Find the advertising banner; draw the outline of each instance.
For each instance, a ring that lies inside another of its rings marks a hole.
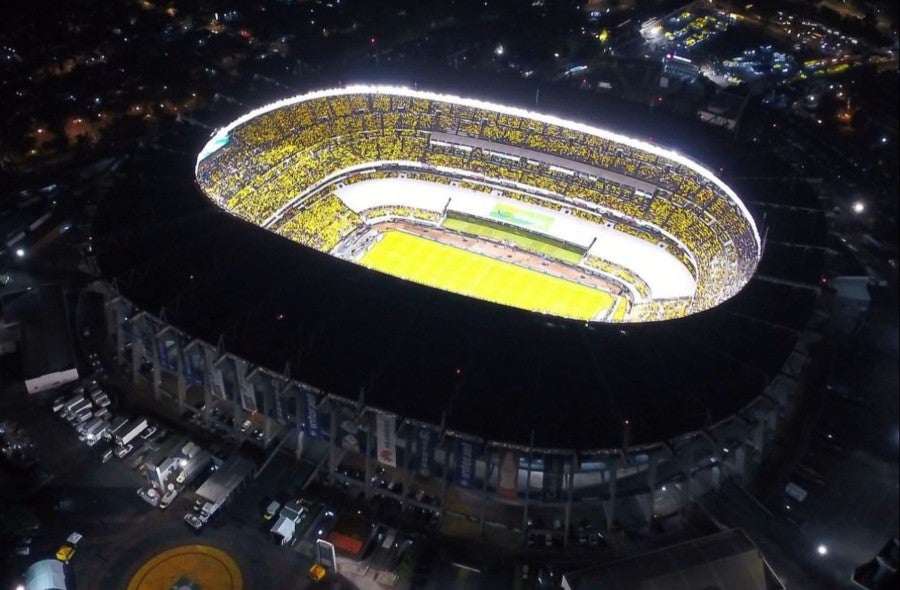
[[[430,477],[434,471],[434,453],[435,447],[438,437],[438,433],[432,429],[428,428],[422,428],[411,434],[413,450],[410,461],[409,468],[414,471],[425,477]]]
[[[275,417],[279,422],[283,424],[285,423],[284,406],[284,400],[282,399],[281,392],[279,386],[274,393]]]
[[[376,436],[377,460],[379,463],[393,467],[397,467],[396,454],[396,417],[392,415],[376,413]]]
[[[302,406],[305,400],[300,391],[296,388],[291,388],[282,392],[281,410],[285,423],[292,427],[298,425],[298,415],[302,412],[302,408],[297,406]]]
[[[223,375],[221,369],[218,367],[214,367],[211,371],[211,384],[213,397],[214,396],[224,400],[227,399],[226,394]]]
[[[242,406],[246,411],[253,412],[257,412],[257,406],[254,386],[250,383],[245,381],[242,385],[240,393],[241,395],[241,402]]]
[[[324,437],[320,426],[320,417],[317,406],[318,402],[316,395],[309,391],[302,391],[303,402],[304,420],[303,422],[304,430],[310,437],[315,439]]]
[[[456,444],[456,484],[462,487],[471,488],[475,486],[475,468],[477,457],[476,443],[474,442],[462,439],[457,439]]]
[[[174,342],[171,341],[170,334],[168,332],[163,336],[155,340],[158,348],[158,357],[161,369],[170,372],[175,372],[176,368],[174,356],[170,352],[169,348],[174,346]]]
[[[199,346],[194,346],[190,351],[185,353],[185,379],[189,384],[198,385],[203,385],[205,378],[205,361],[203,351]]]
[[[350,406],[338,405],[333,411],[338,411],[338,440],[341,447],[348,451],[361,454],[365,453],[367,449],[367,433],[357,421],[357,410],[355,406]]]
[[[141,327],[139,331],[139,336],[146,355],[148,360],[152,362],[154,358],[159,356],[158,346],[157,348],[155,335],[158,328],[156,323],[149,319],[145,319],[142,323]]]
[[[512,205],[500,203],[493,208],[490,213],[490,217],[502,222],[520,226],[536,232],[546,232],[555,219],[552,216],[546,215]]]
[[[500,459],[498,481],[496,492],[498,497],[506,499],[515,499],[517,496],[517,489],[519,469],[519,455],[515,451],[503,449],[500,453]]]
[[[546,455],[544,462],[543,489],[543,496],[545,500],[555,500],[561,498],[562,489],[562,485],[564,477],[564,458],[556,455]]]

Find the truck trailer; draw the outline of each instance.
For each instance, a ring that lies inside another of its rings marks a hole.
[[[147,428],[148,424],[146,418],[138,418],[123,427],[120,431],[115,434],[115,441],[118,446],[125,446],[135,439],[141,432]]]
[[[127,418],[123,416],[118,416],[111,419],[110,424],[105,433],[104,436],[107,440],[111,440],[128,422]]]

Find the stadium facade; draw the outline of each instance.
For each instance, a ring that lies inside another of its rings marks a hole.
[[[256,416],[263,424],[264,437],[259,443],[264,449],[274,442],[317,464],[317,470],[327,481],[359,485],[367,497],[385,491],[374,484],[376,468],[395,481],[416,481],[442,499],[440,515],[474,521],[482,530],[491,524],[489,507],[496,504],[522,511],[523,528],[531,515],[548,511],[560,515],[566,543],[580,510],[602,511],[608,531],[620,527],[649,527],[657,521],[684,514],[695,498],[717,489],[727,478],[742,481],[753,474],[793,400],[808,359],[806,338],[801,338],[779,374],[758,397],[732,415],[704,428],[650,444],[630,445],[627,426],[620,446],[605,448],[552,448],[487,439],[482,433],[456,431],[440,423],[430,423],[367,404],[363,396],[351,399],[324,391],[231,354],[218,345],[194,338],[164,319],[138,309],[106,282],[98,289],[106,295],[108,335],[123,363],[130,362],[135,383],[149,382],[157,399],[173,398],[183,410],[199,411],[206,422],[214,421],[209,413],[218,401],[233,409],[234,435],[243,436],[238,426],[247,415]],[[358,466],[361,479],[340,468],[346,464]]]

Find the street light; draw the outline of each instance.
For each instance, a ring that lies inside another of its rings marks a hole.
[[[857,201],[852,204],[852,209],[855,214],[859,214],[863,213],[865,209],[865,204],[861,201]]]
[[[17,248],[15,251],[16,256],[20,258],[24,257],[26,252],[24,248]]]
[[[818,555],[822,556],[826,556],[827,555],[829,550],[827,546],[823,544],[819,544],[817,547],[817,551]]]

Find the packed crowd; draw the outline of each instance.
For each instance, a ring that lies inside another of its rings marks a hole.
[[[599,270],[604,274],[626,284],[633,286],[641,297],[645,299],[650,298],[651,294],[649,286],[644,280],[627,268],[596,256],[590,255],[586,255],[582,262],[587,266]]]
[[[756,242],[740,208],[697,172],[648,152],[564,127],[502,113],[416,97],[381,95],[344,95],[314,99],[265,113],[231,130],[228,144],[199,163],[198,180],[208,194],[236,214],[259,223],[270,219],[303,192],[339,170],[378,161],[413,161],[436,167],[460,169],[506,181],[511,189],[518,185],[538,188],[530,193],[507,189],[503,195],[556,209],[564,208],[581,217],[602,216],[615,227],[661,245],[681,259],[696,276],[698,288],[693,306],[697,310],[709,307],[739,288],[756,267]],[[652,195],[605,177],[559,167],[503,152],[504,145],[552,154],[633,178],[659,187]],[[430,141],[432,130],[460,136],[460,144]],[[496,142],[489,150],[465,145],[464,136]],[[307,216],[294,215],[290,231],[306,232],[300,220]],[[639,227],[628,219],[646,222]],[[482,186],[469,182],[477,191]]]
[[[660,299],[650,300],[633,304],[628,312],[629,321],[639,322],[652,321],[660,321],[683,316],[688,313],[691,307],[691,298],[674,298],[672,299]]]
[[[311,196],[311,202],[292,210],[290,216],[274,229],[280,234],[292,240],[324,252],[329,252],[353,231],[363,223],[360,217],[346,206],[331,191]]]
[[[360,211],[360,216],[367,220],[388,217],[401,217],[409,219],[425,221],[435,223],[440,220],[440,213],[423,209],[403,206],[379,206]]]

